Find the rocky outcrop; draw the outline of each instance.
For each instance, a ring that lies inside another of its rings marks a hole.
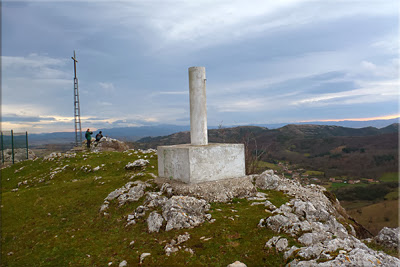
[[[144,192],[149,184],[138,181],[128,183],[124,186],[113,191],[107,196],[101,210],[107,209],[109,201],[117,200],[121,206],[128,201],[137,201],[144,198],[143,203],[127,216],[127,226],[143,220],[146,224],[149,232],[169,231],[195,227],[207,221],[211,222],[215,221],[208,212],[211,201],[226,202],[235,197],[246,198],[253,205],[264,205],[269,215],[259,221],[258,227],[271,229],[277,234],[267,241],[264,249],[282,253],[288,266],[400,266],[400,260],[396,258],[369,248],[356,237],[358,233],[355,227],[363,227],[356,224],[349,218],[337,199],[324,188],[317,185],[303,186],[294,181],[279,177],[270,170],[260,175],[256,175],[235,179],[191,185],[158,179],[155,180],[159,187],[159,191]],[[390,229],[386,228],[374,239],[380,244],[395,248],[399,238],[399,229]],[[178,245],[189,239],[189,234],[185,234],[165,245],[164,250],[167,255],[183,250],[193,254],[193,249]],[[268,193],[257,192],[258,189],[282,191],[291,200],[277,207],[268,200]],[[289,246],[289,236],[295,240],[301,245]]]
[[[274,190],[278,188],[279,184],[279,180],[280,180],[279,176],[275,175],[273,170],[268,170],[259,175],[254,177],[255,184],[258,188],[263,189],[270,189]]]
[[[337,199],[328,198],[324,187],[312,185],[303,187],[297,182],[276,176],[270,170],[254,178],[255,183],[265,189],[273,189],[282,191],[293,198],[291,200],[272,211],[272,215],[260,221],[258,227],[266,227],[278,233],[284,233],[290,235],[304,246],[300,247],[293,246],[289,248],[285,239],[279,236],[275,236],[266,243],[266,248],[274,248],[279,252],[284,251],[284,258],[289,261],[288,266],[373,266],[374,264],[385,266],[400,266],[400,260],[380,252],[377,252],[369,248],[362,242],[356,238],[356,232],[351,224],[346,223],[346,213],[339,208],[340,204]],[[383,234],[385,241],[390,239]]]
[[[133,202],[137,201],[144,195],[145,191],[146,188],[150,186],[148,183],[140,181],[137,181],[133,182],[129,182],[120,188],[114,190],[114,191],[110,192],[108,196],[104,199],[103,205],[100,208],[100,212],[106,212],[108,209],[110,201],[117,199],[120,207],[121,206],[123,205],[127,202]]]
[[[389,249],[393,249],[397,250],[399,248],[400,238],[400,227],[394,228],[392,228],[384,227],[378,234],[374,239],[375,242]]]
[[[210,206],[205,200],[201,199],[197,199],[193,197],[187,196],[173,196],[165,202],[166,203],[162,206],[163,216],[167,223],[165,230],[168,231],[174,229],[191,228],[199,225],[205,221],[205,216],[207,211],[209,210]]]
[[[129,146],[125,143],[116,139],[115,139],[108,137],[104,137],[99,140],[101,141],[96,142],[94,138],[92,138],[91,147],[90,145],[90,150],[94,152],[109,151],[117,151],[121,152],[129,149]],[[83,141],[83,145],[86,146],[86,141],[87,140]]]

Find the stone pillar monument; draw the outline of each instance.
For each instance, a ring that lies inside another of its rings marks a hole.
[[[206,84],[205,67],[190,67],[189,70],[189,81],[190,103],[190,129],[191,145],[208,145],[207,124],[207,118],[206,95]]]
[[[208,144],[207,127],[206,86],[205,67],[191,67],[189,70],[190,112],[190,117],[191,129],[190,133],[191,139],[191,144],[185,144],[169,146],[160,146],[157,148],[159,177],[175,180],[187,183],[196,183],[233,178],[237,178],[245,176],[245,167],[244,144],[220,144],[218,143]]]

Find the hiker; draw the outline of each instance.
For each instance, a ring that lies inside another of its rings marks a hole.
[[[96,135],[96,142],[99,142],[103,136],[102,133],[102,131],[98,131],[100,132]]]
[[[88,128],[85,134],[85,137],[87,141],[87,148],[90,148],[91,139],[92,137],[90,136],[94,133],[89,131],[91,130],[89,129]]]

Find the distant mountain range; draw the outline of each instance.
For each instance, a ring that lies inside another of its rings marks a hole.
[[[296,125],[292,124],[276,129],[269,129],[265,127],[253,126],[241,126],[229,128],[214,129],[208,130],[208,139],[210,143],[245,143],[246,153],[250,157],[259,155],[261,160],[273,163],[283,161],[312,170],[322,171],[325,177],[333,177],[348,176],[360,178],[378,178],[387,173],[393,173],[398,171],[398,145],[399,123],[395,123],[380,129],[373,127],[355,128],[327,125]],[[186,131],[158,137],[146,137],[137,141],[134,146],[140,148],[155,148],[161,145],[170,145],[190,143],[190,133]]]
[[[270,129],[274,129],[282,127],[289,124],[304,125],[304,124],[321,125],[330,125],[346,127],[353,128],[359,128],[370,127],[381,128],[385,127],[394,123],[400,123],[399,118],[394,118],[396,119],[380,120],[358,121],[319,121],[307,122],[289,123],[267,124],[254,124],[254,126],[259,126],[266,127]]]
[[[190,130],[190,126],[186,125],[187,126],[172,125],[162,124],[162,125],[131,127],[127,127],[104,129],[99,129],[96,133],[101,130],[103,131],[103,135],[126,141],[136,141],[144,137],[149,137],[164,136],[179,132]],[[381,128],[399,122],[399,118],[395,119],[385,120],[357,121],[339,121],[321,122],[322,121],[294,123],[297,125],[331,125],[355,128],[370,127]],[[75,132],[56,132],[53,133],[29,134],[29,141],[32,145],[55,144],[72,143],[75,139]],[[289,124],[287,123],[282,123],[278,124],[263,124],[247,125],[250,126],[256,126],[265,127],[269,129],[277,129]],[[220,128],[217,126],[209,126],[208,129],[215,129]],[[232,126],[226,125],[224,128],[234,127]]]

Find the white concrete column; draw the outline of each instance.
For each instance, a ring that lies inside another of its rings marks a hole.
[[[207,122],[206,92],[206,84],[205,67],[189,67],[189,80],[190,102],[190,127],[191,145],[208,145]]]

